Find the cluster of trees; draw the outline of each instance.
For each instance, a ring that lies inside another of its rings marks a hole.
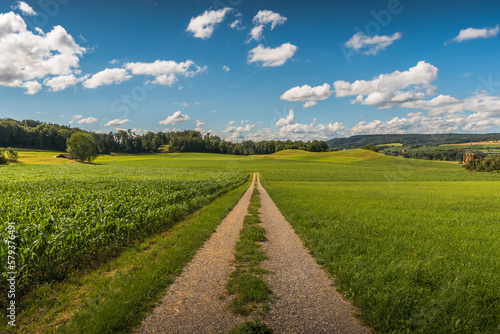
[[[371,145],[366,145],[362,147],[362,149],[369,150],[375,152],[379,152],[379,148],[378,150],[377,146]]]
[[[129,153],[151,153],[158,152],[163,145],[170,152],[203,152],[244,155],[261,154],[271,154],[286,149],[300,149],[315,152],[328,151],[328,146],[326,142],[316,140],[308,142],[287,140],[288,141],[262,141],[258,142],[246,141],[235,143],[223,140],[219,137],[208,133],[204,135],[197,131],[189,130],[179,132],[135,134],[131,130],[105,133],[86,132],[80,129],[54,124],[48,124],[37,121],[29,120],[19,121],[11,119],[0,119],[0,146],[7,146],[62,151],[66,151],[68,139],[75,133],[87,133],[93,138],[97,147],[97,154],[108,154],[112,152]]]
[[[346,138],[337,138],[327,141],[327,143],[331,149],[340,149],[344,148],[348,149],[361,148],[366,145],[379,145],[391,143],[400,143],[404,146],[412,148],[427,146],[436,146],[444,144],[453,144],[486,141],[500,141],[500,133],[482,134],[451,134],[398,134],[376,135],[359,135]],[[381,146],[379,149],[383,149]]]
[[[11,148],[10,147],[6,149],[0,147],[0,164],[4,164],[8,162],[16,162],[18,159],[18,152]]]
[[[454,161],[462,161],[464,152],[464,149],[441,149],[437,150],[413,150],[399,153],[398,155],[401,155],[405,158],[410,158],[426,160]],[[478,151],[479,152],[474,152],[478,157],[482,157],[487,156],[483,153]],[[389,151],[385,153],[388,155],[395,155],[393,151]]]
[[[487,157],[485,158],[477,158],[473,160],[471,160],[466,164],[464,166],[465,169],[469,171],[484,172],[494,172],[492,171],[500,172],[500,157]]]

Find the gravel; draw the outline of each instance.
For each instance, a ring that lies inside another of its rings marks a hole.
[[[239,233],[242,227],[254,186],[254,181],[235,207],[222,222],[215,232],[170,286],[167,293],[149,316],[145,318],[136,333],[224,333],[247,320],[243,317],[232,313],[226,309],[228,300],[220,300],[220,296],[225,293],[225,286],[229,276],[233,269],[234,254],[233,253],[235,244],[239,237]]]
[[[321,267],[315,261],[278,209],[266,191],[261,185],[259,180],[258,188],[261,195],[261,214],[262,226],[266,229],[268,241],[263,246],[269,258],[262,263],[262,267],[275,273],[265,276],[266,282],[272,290],[276,300],[271,303],[270,310],[263,321],[277,333],[371,333],[370,329],[362,325],[360,321],[353,316],[355,308],[341,296],[336,290],[331,279]]]
[[[264,277],[273,292],[273,299],[270,304],[270,310],[262,320],[277,333],[371,333],[370,329],[353,316],[356,309],[337,292],[330,277],[326,273],[315,261],[262,186],[258,180],[258,186],[261,196],[261,224],[266,230],[267,241],[262,245],[269,258],[262,263],[262,267],[272,272]],[[234,247],[242,227],[254,186],[253,181],[250,187],[238,203],[218,227],[216,231],[184,269],[182,273],[170,286],[167,293],[149,316],[145,318],[136,333],[226,333],[240,323],[255,319],[233,314],[227,308],[230,298],[221,300],[220,296],[224,294],[229,275],[234,269]]]

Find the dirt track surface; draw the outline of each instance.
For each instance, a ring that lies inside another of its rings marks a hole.
[[[235,315],[226,309],[227,302],[222,301],[218,298],[224,293],[228,277],[232,270],[234,257],[233,250],[243,224],[253,189],[254,181],[235,207],[222,222],[216,231],[184,269],[182,273],[170,286],[167,293],[158,305],[148,317],[144,319],[137,333],[226,333],[238,324],[245,321],[244,317]]]
[[[258,186],[261,198],[261,215],[262,225],[266,230],[268,240],[263,246],[267,253],[269,259],[263,262],[262,267],[275,273],[275,275],[268,275],[264,278],[277,299],[271,303],[271,309],[263,321],[277,333],[371,333],[369,328],[362,326],[359,320],[353,317],[354,308],[336,291],[332,281],[325,272],[315,261],[304,246],[302,242],[282,215],[259,181]]]
[[[262,320],[277,333],[283,333],[371,333],[369,328],[362,326],[358,320],[353,317],[354,308],[337,293],[332,281],[325,272],[315,261],[278,209],[258,180],[258,187],[261,198],[261,224],[266,230],[268,241],[262,244],[269,258],[263,262],[262,267],[276,274],[265,275],[265,280],[272,290],[275,299],[270,302],[270,310]],[[242,227],[254,186],[254,181],[238,203],[218,227],[216,231],[184,269],[182,273],[169,288],[165,296],[149,316],[145,318],[136,333],[226,333],[241,322],[254,320],[231,313],[227,308],[228,300],[222,300],[218,297],[223,295],[228,278],[234,267],[234,247]]]

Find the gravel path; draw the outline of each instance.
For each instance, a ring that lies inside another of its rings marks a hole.
[[[263,321],[277,333],[371,333],[370,329],[361,325],[359,320],[353,317],[354,308],[336,291],[332,281],[325,272],[315,261],[278,209],[261,184],[259,179],[258,186],[261,197],[261,214],[262,226],[266,229],[268,242],[262,244],[269,258],[262,263],[262,267],[275,273],[265,276],[265,280],[272,290],[274,295],[277,299],[271,303],[271,309]]]
[[[221,301],[218,297],[225,292],[225,287],[229,275],[233,269],[234,254],[233,253],[235,244],[238,238],[254,187],[254,181],[235,207],[222,222],[212,236],[198,252],[192,260],[184,269],[182,273],[170,286],[166,295],[148,317],[144,319],[137,333],[226,333],[238,324],[246,321],[244,317],[235,315],[226,309],[227,301]]]

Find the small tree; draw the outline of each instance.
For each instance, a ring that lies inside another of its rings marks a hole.
[[[15,162],[18,160],[18,152],[13,149],[10,146],[7,150],[7,156],[10,161]]]
[[[4,164],[7,163],[7,159],[4,154],[5,154],[5,150],[4,149],[0,147],[0,164]]]
[[[94,139],[91,135],[84,133],[74,133],[66,142],[68,147],[67,150],[71,157],[77,160],[82,162],[86,161],[91,162],[97,157],[97,145]]]
[[[375,152],[379,152],[378,148],[376,146],[372,145],[365,145],[363,148],[363,149],[368,150],[374,151]]]

